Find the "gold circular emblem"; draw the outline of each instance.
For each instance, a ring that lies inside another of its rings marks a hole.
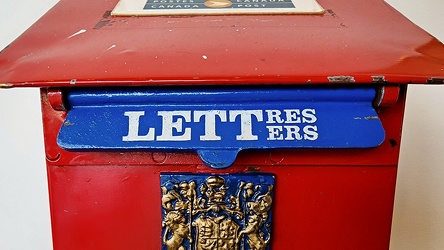
[[[204,3],[204,4],[206,7],[213,8],[223,8],[230,7],[232,4],[232,2],[228,0],[209,0]]]

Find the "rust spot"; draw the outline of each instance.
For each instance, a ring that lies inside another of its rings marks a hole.
[[[109,10],[107,12],[106,10],[102,16],[102,18],[106,19],[104,18],[110,18],[111,16],[111,12],[113,11]]]
[[[248,166],[247,169],[248,172],[260,172],[260,170],[252,166]]]
[[[111,20],[102,20],[98,22],[94,27],[94,29],[98,30],[99,29],[100,29],[109,24]]]
[[[108,25],[109,23],[110,25],[111,19],[111,11],[105,11],[103,15],[102,14],[102,19],[95,25],[93,29],[97,29],[96,30],[103,28],[103,27]]]
[[[334,13],[334,11],[330,9],[329,9],[325,11],[327,12],[327,13],[334,17],[338,16]]]
[[[396,147],[398,144],[396,140],[394,139],[389,139],[389,143],[391,144],[391,147]]]

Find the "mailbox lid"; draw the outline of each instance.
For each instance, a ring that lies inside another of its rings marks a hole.
[[[444,45],[412,23],[382,0],[374,0],[354,2],[343,0],[332,1],[317,0],[326,11],[323,15],[257,15],[118,17],[109,15],[119,0],[101,1],[73,0],[61,0],[56,6],[0,54],[0,82],[2,87],[27,86],[74,86],[129,85],[242,84],[344,83],[369,83],[373,82],[412,83],[443,82],[444,74]]]

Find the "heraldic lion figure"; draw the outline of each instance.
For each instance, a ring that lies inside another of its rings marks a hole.
[[[185,224],[186,220],[184,216],[180,212],[176,211],[173,211],[166,214],[165,219],[163,223],[163,227],[167,227],[166,228],[163,238],[163,242],[165,246],[166,245],[168,250],[187,250],[182,244],[185,238],[190,238],[190,232],[189,227]],[[168,239],[168,234],[170,236]]]

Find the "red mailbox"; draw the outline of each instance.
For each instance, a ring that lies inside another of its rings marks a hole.
[[[444,80],[444,46],[380,0],[352,3],[348,1],[231,1],[226,0],[198,1],[110,1],[62,0],[41,19],[0,54],[0,87],[40,87],[41,94],[54,249],[166,249],[170,250],[215,249],[388,249],[402,122],[407,84],[442,84]]]

